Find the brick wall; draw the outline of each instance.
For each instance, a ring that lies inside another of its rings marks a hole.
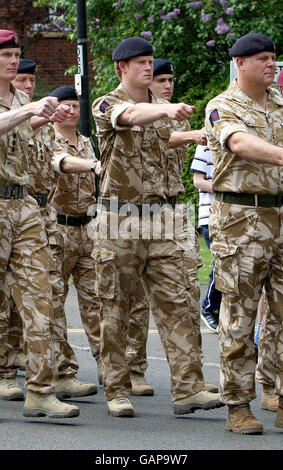
[[[25,52],[25,57],[34,60],[38,65],[38,74],[44,81],[47,86],[74,85],[74,77],[65,75],[66,70],[72,65],[77,65],[77,60],[76,43],[68,41],[65,37],[43,37],[38,38],[40,39],[30,45]]]

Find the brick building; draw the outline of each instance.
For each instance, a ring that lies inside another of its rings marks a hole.
[[[77,65],[77,47],[76,42],[72,42],[67,39],[68,29],[63,30],[62,25],[54,25],[52,21],[54,13],[58,14],[57,10],[50,8],[37,8],[33,7],[33,0],[9,0],[9,2],[0,0],[0,7],[1,29],[11,29],[17,32],[23,40],[24,47],[22,51],[22,57],[33,59],[38,65],[37,84],[36,91],[38,96],[60,85],[74,85],[74,76],[66,75],[66,71],[69,67]],[[91,56],[89,55],[89,64],[90,82],[93,76],[91,64]]]

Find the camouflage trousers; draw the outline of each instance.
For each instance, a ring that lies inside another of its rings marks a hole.
[[[144,374],[148,366],[146,350],[146,346],[148,337],[150,308],[143,282],[141,279],[135,293],[131,299],[126,354],[130,370],[137,373]],[[187,268],[188,281],[190,286],[188,298],[189,307],[188,311],[195,327],[195,334],[198,339],[197,345],[198,345],[200,359],[203,360],[202,345],[202,341],[200,327],[200,290],[197,272],[197,269],[201,267],[202,263],[197,236],[196,237],[196,258],[194,253],[184,258]],[[159,326],[159,332],[162,336],[162,323]]]
[[[92,354],[97,359],[100,355],[100,336],[99,313],[99,300],[96,296],[94,291],[95,277],[95,264],[91,255],[93,248],[93,241],[87,236],[87,225],[79,227],[59,225],[58,226],[63,237],[64,245],[63,269],[64,294],[61,298],[61,304],[59,307],[63,317],[64,305],[69,289],[69,282],[71,275],[77,292],[80,313],[82,321],[88,340]]]
[[[270,309],[265,295],[264,308],[264,314],[261,325],[258,349],[258,361],[256,369],[256,378],[257,382],[273,387],[275,386],[276,380],[276,367],[275,344],[276,335],[280,334],[281,325],[280,325],[278,317],[273,314]]]
[[[49,259],[49,279],[52,289],[52,297],[54,314],[53,333],[53,339],[59,378],[75,375],[79,367],[74,351],[68,342],[67,333],[67,327],[65,315],[60,308],[64,294],[64,286],[62,274],[63,252],[63,240],[58,228],[56,219],[52,218],[49,207],[40,208],[41,217],[43,221],[48,243]],[[16,376],[17,370],[15,363],[15,355],[17,351],[23,351],[24,347],[23,340],[23,331],[21,318],[16,307],[15,302],[11,298],[10,303],[9,334],[8,339],[9,350],[7,352],[5,377],[12,377]]]
[[[203,378],[197,338],[190,314],[189,295],[191,287],[188,281],[188,272],[185,261],[187,257],[195,256],[194,235],[182,232],[181,237],[176,232],[171,239],[162,236],[156,239],[151,233],[142,236],[145,217],[116,214],[118,226],[119,235],[111,233],[111,212],[102,211],[97,218],[95,231],[92,235],[96,238],[92,255],[95,261],[96,275],[95,289],[100,301],[101,346],[100,351],[103,373],[104,392],[107,400],[122,396],[128,396],[131,390],[130,371],[125,352],[128,332],[131,302],[134,295],[139,292],[141,275],[143,280],[148,300],[152,310],[170,368],[171,376],[171,391],[173,401],[196,393],[203,389]],[[160,211],[161,225],[164,232],[166,222],[166,213],[172,212],[172,207]],[[127,233],[129,224],[135,227],[132,234]],[[101,237],[101,232],[106,232],[106,236]],[[148,215],[148,220],[152,223],[152,217]],[[139,236],[134,236],[137,232]]]
[[[250,402],[255,396],[255,374],[256,362],[254,343],[254,330],[258,304],[264,285],[269,306],[277,322],[281,327],[275,337],[275,350],[277,370],[276,379],[276,393],[283,395],[283,339],[282,335],[283,307],[283,208],[268,208],[233,205],[214,200],[211,207],[210,223],[211,249],[215,257],[216,288],[223,293],[220,314],[220,329],[219,338],[221,371],[220,375],[221,389],[221,398],[224,403],[233,405]]]
[[[57,381],[57,367],[53,342],[53,334],[54,316],[52,304],[52,290],[48,280],[49,264],[49,256],[47,248],[47,241],[39,209],[36,202],[29,196],[18,199],[0,199],[0,231],[1,235],[0,250],[0,368],[0,376],[4,376],[9,368],[9,328],[10,294],[13,298],[23,323],[24,352],[27,358],[26,375],[26,388],[43,393],[50,393],[54,391]]]

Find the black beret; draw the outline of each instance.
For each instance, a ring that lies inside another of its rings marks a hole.
[[[152,46],[149,42],[144,39],[136,37],[126,39],[119,44],[114,50],[112,56],[113,61],[117,61],[127,60],[134,57],[146,55],[153,55],[153,50]]]
[[[261,52],[267,51],[271,52],[275,52],[275,45],[272,39],[264,34],[258,33],[250,33],[245,35],[240,38],[236,42],[231,48],[229,53],[230,57],[240,57],[252,55]]]
[[[155,76],[165,74],[173,74],[173,68],[172,63],[168,60],[160,58],[156,58],[158,59],[154,59],[154,65],[153,76]]]
[[[23,73],[24,74],[35,74],[36,67],[37,65],[34,61],[27,59],[20,59],[17,72],[19,74]]]
[[[13,31],[9,30],[5,30],[1,29],[0,32],[0,47],[1,49],[6,48],[15,48],[20,47],[20,39],[18,35]]]
[[[64,100],[77,100],[79,99],[76,91],[74,87],[68,86],[62,86],[53,90],[49,95],[50,96],[57,97],[59,101]]]

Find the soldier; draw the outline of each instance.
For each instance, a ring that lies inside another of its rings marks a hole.
[[[32,131],[28,120],[35,115],[50,119],[58,105],[57,99],[49,97],[30,104],[28,95],[14,88],[11,81],[16,77],[20,54],[20,44],[18,35],[14,31],[0,30],[0,132],[1,136],[0,169],[1,242],[0,257],[0,301],[1,311],[9,312],[9,298],[11,293],[22,319],[25,344],[25,353],[28,359],[26,370],[26,384],[27,391],[24,409],[24,416],[31,417],[47,416],[52,417],[72,417],[80,415],[78,407],[59,402],[54,393],[58,378],[58,374],[53,343],[53,315],[51,287],[48,280],[49,262],[46,237],[38,205],[34,199],[27,194],[28,141]],[[5,378],[6,368],[5,358],[7,353],[7,331],[2,330],[8,325],[5,321],[1,323],[0,366],[0,376]]]
[[[93,384],[87,384],[80,381],[75,377],[79,367],[75,354],[67,339],[67,332],[65,315],[61,308],[62,300],[64,296],[64,285],[62,272],[64,240],[52,215],[48,199],[54,178],[54,174],[51,162],[54,144],[54,127],[50,122],[39,128],[29,140],[28,169],[29,180],[27,186],[28,192],[38,203],[46,232],[50,254],[50,266],[49,279],[52,286],[52,291],[54,315],[54,342],[59,378],[56,390],[57,396],[78,397],[88,396],[97,393],[97,387]],[[16,77],[13,81],[14,86],[28,94],[31,101],[34,92],[36,63],[28,59],[20,59]],[[22,328],[19,322],[19,316],[15,307],[11,309],[8,343],[11,347],[7,363],[11,363],[11,375],[17,364],[17,358],[19,363],[24,362],[19,354],[15,355],[22,336]],[[23,399],[23,394],[14,377],[15,382],[13,387],[10,379],[8,388],[3,385],[0,396],[4,399]],[[61,104],[51,118],[56,121],[64,119],[67,115],[65,106],[65,113],[61,113],[64,108]]]
[[[80,107],[78,97],[74,88],[69,86],[56,87],[49,95],[57,98],[60,104],[71,108],[67,117],[63,122],[55,122],[55,150],[53,154],[52,163],[55,173],[55,180],[50,197],[50,203],[56,214],[59,229],[62,236],[64,245],[63,256],[63,272],[64,292],[60,299],[59,309],[64,315],[64,305],[69,289],[69,281],[71,274],[77,291],[80,313],[90,346],[91,351],[97,362],[99,376],[101,375],[99,355],[100,343],[99,312],[99,301],[94,294],[95,274],[95,265],[91,254],[93,247],[93,241],[87,236],[87,226],[92,217],[88,213],[92,213],[96,201],[95,196],[95,174],[100,175],[100,162],[96,159],[90,139],[82,135],[77,129],[80,113]]]
[[[176,198],[168,197],[166,154],[173,129],[170,119],[185,120],[192,112],[192,108],[184,103],[171,104],[152,95],[149,89],[152,78],[153,67],[152,46],[147,41],[140,38],[128,38],[117,46],[112,57],[121,83],[116,90],[96,100],[93,104],[93,113],[99,138],[102,166],[98,215],[95,225],[95,243],[93,254],[96,266],[96,292],[100,299],[101,355],[104,391],[110,414],[114,416],[133,416],[134,410],[128,398],[131,388],[130,373],[125,354],[129,317],[129,302],[142,276],[158,329],[162,331],[161,337],[171,370],[171,388],[175,414],[186,414],[198,409],[209,409],[221,406],[218,395],[203,390],[203,378],[192,320],[188,314],[187,287],[187,275],[184,259],[184,246],[189,235],[189,243],[195,245],[188,227],[175,230],[171,237],[167,235],[166,218],[175,215]],[[155,216],[159,219],[160,224],[151,225]],[[160,236],[155,232],[160,229]]]
[[[146,350],[146,346],[148,334],[149,316],[149,306],[145,295],[142,284],[137,290],[138,300],[137,305],[134,296],[130,312],[128,337],[126,353],[131,372],[132,395],[144,395],[149,394],[149,388],[144,379],[143,375],[147,367]],[[170,164],[170,169],[168,181],[169,197],[177,197],[184,192],[181,176],[183,166],[186,155],[188,145],[193,142],[204,144],[206,143],[206,133],[205,128],[192,131],[188,120],[181,122],[175,121],[174,126],[176,130],[182,132],[181,137],[183,145],[175,149],[168,149],[167,153],[168,165]],[[188,301],[190,304],[189,313],[194,323],[198,340],[200,358],[202,356],[202,347],[200,327],[200,291],[197,272],[197,268],[203,264],[199,252],[198,240],[196,236],[196,250],[186,257],[188,265],[188,276],[190,287]],[[153,70],[153,80],[150,86],[150,90],[156,95],[161,98],[171,101],[174,89],[174,76],[173,67],[170,61],[162,58],[154,59]],[[217,386],[204,382],[204,389],[213,392],[218,392]]]
[[[221,368],[221,400],[229,406],[226,429],[240,434],[261,434],[264,426],[252,415],[249,404],[255,397],[255,370],[256,358],[253,337],[258,304],[264,285],[270,308],[281,324],[283,320],[283,280],[282,276],[283,244],[282,232],[283,200],[282,172],[283,156],[283,100],[277,91],[269,86],[273,83],[275,71],[275,46],[271,38],[263,34],[253,33],[241,37],[230,50],[230,56],[234,58],[237,68],[237,78],[226,91],[208,103],[206,113],[206,123],[209,145],[214,161],[213,188],[217,195],[212,204],[210,220],[211,249],[215,257],[216,277],[216,288],[223,292],[220,314],[220,331],[219,335]],[[274,426],[283,428],[283,400],[282,329],[277,334],[276,354],[278,377],[276,392],[279,396],[279,406]]]

